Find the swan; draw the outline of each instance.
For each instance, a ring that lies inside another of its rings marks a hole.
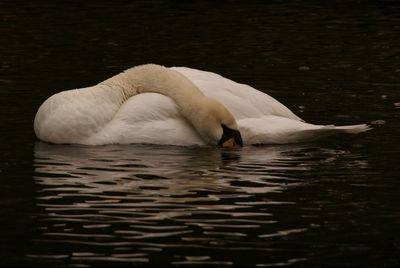
[[[183,67],[166,67],[154,64],[144,64],[129,69],[94,86],[63,91],[55,94],[47,99],[39,108],[34,119],[34,130],[37,137],[41,140],[52,143],[93,145],[138,143],[188,146],[193,145],[210,145],[224,147],[234,147],[246,144],[283,144],[309,141],[326,136],[339,133],[357,134],[369,130],[370,126],[363,124],[342,126],[326,125],[316,125],[307,123],[274,98],[247,85],[237,83],[214,73]]]

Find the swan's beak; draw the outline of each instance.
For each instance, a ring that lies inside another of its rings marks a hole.
[[[233,148],[237,146],[237,143],[235,142],[235,138],[232,138],[228,140],[224,142],[223,142],[221,147],[224,148]]]
[[[243,143],[240,132],[237,130],[226,127],[225,125],[221,125],[223,129],[223,134],[219,142],[219,146],[223,148],[233,148],[239,146],[243,146]]]

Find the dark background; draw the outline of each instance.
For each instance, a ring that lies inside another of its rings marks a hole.
[[[400,6],[397,1],[292,1],[217,1],[197,1],[193,2],[179,1],[1,1],[0,6],[0,169],[0,222],[1,262],[12,263],[20,259],[28,250],[30,237],[35,233],[35,193],[33,159],[33,149],[36,139],[33,130],[33,119],[40,104],[50,95],[63,90],[93,85],[123,70],[139,64],[156,63],[168,66],[185,66],[215,72],[239,82],[246,83],[275,97],[307,121],[322,124],[346,124],[374,122],[375,129],[368,134],[366,148],[376,169],[384,172],[378,175],[382,180],[389,179],[384,184],[389,197],[382,196],[382,202],[398,207],[400,189],[398,180],[400,83]],[[389,250],[400,249],[396,241]],[[387,236],[399,237],[398,232]]]

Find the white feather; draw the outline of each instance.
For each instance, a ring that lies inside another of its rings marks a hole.
[[[179,108],[171,98],[157,93],[143,93],[124,99],[125,93],[114,89],[112,84],[102,83],[92,87],[60,92],[52,96],[42,104],[36,115],[34,126],[37,137],[45,141],[56,143],[74,143],[91,145],[140,143],[182,145],[202,145],[206,144],[189,122],[182,115]],[[245,144],[277,144],[309,141],[315,139],[337,133],[347,133],[354,134],[370,130],[366,124],[338,127],[331,125],[323,126],[306,123],[281,103],[270,96],[247,85],[237,83],[214,73],[182,67],[173,67],[172,69],[182,74],[198,87],[203,94],[217,100],[225,106],[235,118]],[[163,79],[158,79],[156,83],[163,83]]]

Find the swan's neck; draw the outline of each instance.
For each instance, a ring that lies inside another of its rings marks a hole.
[[[162,94],[169,97],[175,101],[181,111],[189,110],[197,103],[206,96],[201,92],[197,86],[184,76],[176,71],[159,65],[149,64],[135,67],[127,70],[122,73],[108,79],[101,83],[109,86],[120,91],[122,102],[135,95],[142,93],[150,92]]]
[[[221,123],[218,117],[222,110],[226,118],[230,118],[226,121],[235,121],[233,117],[220,103],[205,96],[195,84],[178,72],[162,66],[151,64],[139,66],[129,69],[124,72],[113,77],[101,83],[107,85],[113,89],[119,90],[122,102],[135,95],[148,92],[159,93],[169,97],[174,100],[179,108],[181,113],[194,127],[207,143],[216,143],[222,134]],[[236,121],[232,124],[236,126]]]

